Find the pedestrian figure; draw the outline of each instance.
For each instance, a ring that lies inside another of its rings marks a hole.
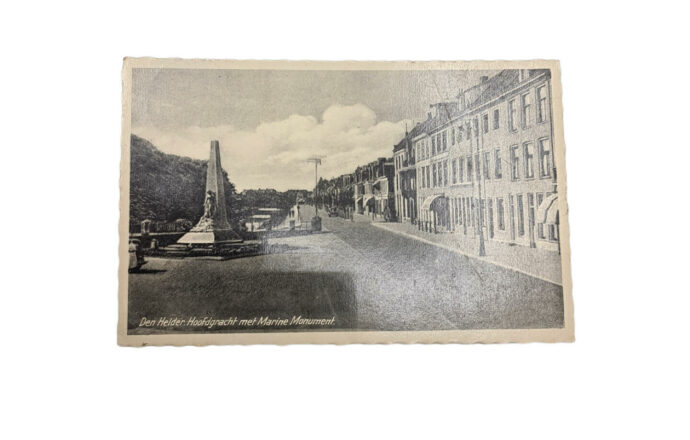
[[[387,205],[384,209],[383,214],[385,223],[390,221],[390,210],[388,206]]]

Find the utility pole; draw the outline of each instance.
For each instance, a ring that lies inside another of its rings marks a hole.
[[[315,156],[308,159],[307,158],[307,162],[313,162],[315,167],[315,180],[314,199],[315,213],[315,217],[318,217],[318,205],[317,201],[318,187],[318,177],[317,168],[321,163],[321,158]]]
[[[478,159],[475,164],[475,176],[479,176],[477,179],[478,191],[477,212],[478,210],[479,247],[479,256],[486,256],[483,232],[483,210],[481,206],[481,198],[482,194],[481,187],[481,182],[483,174],[481,167],[482,165],[482,158],[479,149],[479,133],[482,129],[481,125],[477,119],[478,122],[475,127],[472,120],[470,121],[470,125],[476,132],[471,134],[476,137],[476,157]]]

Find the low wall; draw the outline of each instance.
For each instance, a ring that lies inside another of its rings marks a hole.
[[[150,248],[152,240],[155,239],[158,241],[158,247],[166,246],[172,244],[176,243],[186,232],[168,232],[166,233],[158,233],[142,234],[138,233],[130,234],[129,238],[141,240],[140,241],[143,249],[147,249]]]

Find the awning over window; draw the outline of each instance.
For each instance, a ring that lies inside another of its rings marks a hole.
[[[558,197],[556,193],[554,193],[546,198],[539,206],[537,212],[537,223],[554,224],[556,223],[556,219],[558,212]]]
[[[431,209],[431,206],[434,201],[440,198],[442,198],[445,196],[442,194],[435,194],[437,195],[432,195],[427,197],[424,201],[422,205],[422,210],[427,210]]]

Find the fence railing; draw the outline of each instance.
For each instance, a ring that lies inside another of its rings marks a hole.
[[[193,225],[191,221],[181,219],[171,222],[166,222],[145,220],[137,224],[130,225],[130,233],[140,234],[161,233],[188,232],[191,229]]]

